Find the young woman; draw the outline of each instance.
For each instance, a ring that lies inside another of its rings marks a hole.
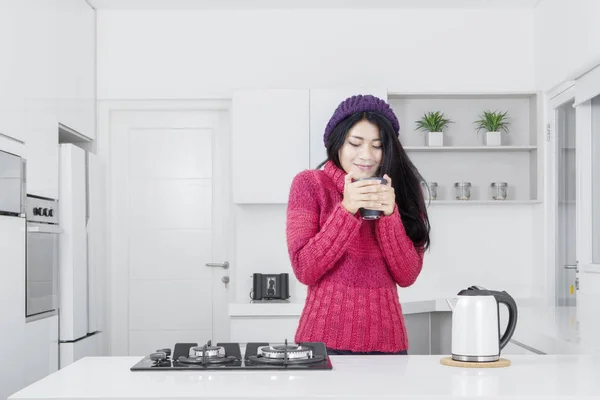
[[[407,287],[413,284],[421,271],[424,251],[430,246],[430,226],[420,183],[423,179],[399,143],[399,123],[393,111],[385,101],[370,95],[357,95],[344,100],[336,109],[325,130],[324,139],[328,159],[317,169],[300,172],[292,181],[287,212],[286,230],[288,249],[294,272],[299,281],[308,286],[308,294],[294,342],[324,342],[330,354],[407,354],[408,341],[396,285]],[[364,220],[358,211],[362,208],[382,211],[378,220]],[[357,180],[376,176],[385,178],[386,184],[373,180]]]

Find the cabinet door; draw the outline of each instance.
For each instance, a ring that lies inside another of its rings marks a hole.
[[[288,203],[289,189],[294,176],[309,167],[309,90],[249,90],[235,92],[233,98],[232,143],[233,199],[235,203]]]
[[[20,31],[19,24],[19,19],[21,7],[19,2],[11,1],[0,1],[0,54],[2,54],[2,62],[0,62],[0,138],[4,136],[14,139],[21,142],[25,141],[25,132],[22,126],[22,105],[23,101],[19,89],[19,69],[20,53],[23,49],[19,50],[19,35]]]
[[[323,140],[323,135],[327,124],[337,107],[343,100],[354,95],[363,94],[371,94],[387,101],[387,89],[383,88],[373,88],[369,90],[354,88],[343,88],[339,89],[310,89],[310,168],[315,168],[327,158],[326,149]]]
[[[54,199],[58,199],[58,174],[59,168],[58,164],[59,160],[58,145],[58,127],[53,119],[46,115],[40,114],[34,128],[29,131],[26,145],[27,163],[26,171],[27,179],[27,193],[35,195]]]
[[[58,122],[86,137],[91,139],[95,139],[95,12],[85,1],[75,0],[64,0],[59,3],[58,16],[59,47],[57,61],[61,65],[58,69]]]
[[[15,392],[23,388],[24,382],[23,376],[24,372],[23,363],[25,312],[25,279],[26,260],[25,256],[26,228],[26,223],[24,218],[0,216],[0,262],[2,273],[0,281],[0,302],[2,309],[0,320],[0,329],[3,347],[2,354],[5,361],[10,359],[10,362],[5,362],[0,365],[0,399],[4,399]]]
[[[24,379],[25,379],[24,385],[29,385],[37,381],[58,370],[59,363],[58,354],[59,347],[58,340],[58,314],[50,317],[30,322],[25,325],[25,348],[23,352],[25,359],[31,360],[35,359],[38,362],[29,364],[25,371]]]
[[[38,3],[34,0],[25,0],[18,2],[16,35],[14,39],[19,50],[15,59],[18,69],[13,77],[18,87],[18,96],[21,100],[20,110],[22,114],[21,126],[24,131],[24,138],[26,145],[27,171],[27,191],[31,194],[53,198],[58,197],[58,127],[56,121],[56,53],[58,46],[56,0]]]

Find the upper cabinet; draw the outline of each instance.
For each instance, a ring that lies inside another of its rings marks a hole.
[[[85,0],[50,0],[41,2],[34,0],[0,0],[0,52],[3,56],[0,65],[0,146],[4,150],[18,153],[27,159],[27,191],[31,194],[53,198],[58,198],[58,128],[60,123],[90,139],[95,139],[95,12]]]
[[[23,138],[26,144],[27,174],[27,191],[31,194],[52,198],[58,198],[58,125],[56,120],[57,64],[56,57],[59,41],[58,30],[58,8],[59,0],[41,2],[33,0],[9,1],[15,13],[16,21],[12,35],[16,48],[15,56],[12,60],[15,68],[10,78],[15,86],[11,93],[19,120],[19,128],[23,130]]]
[[[309,90],[243,90],[234,92],[233,99],[232,124],[232,153],[233,199],[234,203],[287,203],[291,182],[296,174],[309,167]]]
[[[351,96],[359,94],[372,94],[387,101],[387,89],[381,88],[368,90],[357,88],[338,89],[284,90],[251,90],[235,91],[233,98],[232,154],[233,182],[233,195],[234,203],[269,204],[284,204],[288,201],[290,185],[295,175],[308,168],[314,169],[326,159],[326,151],[323,141],[323,135],[326,124],[340,102]]]
[[[339,104],[347,98],[359,94],[365,95],[370,94],[387,101],[387,89],[383,88],[362,89],[358,88],[345,88],[341,89],[310,89],[310,168],[315,168],[327,158],[326,150],[323,138],[325,127]]]
[[[19,48],[17,39],[19,34],[18,24],[20,7],[18,2],[12,2],[4,0],[0,2],[0,54],[2,54],[2,62],[0,62],[0,137],[9,138],[14,139],[16,143],[25,141],[25,131],[23,127],[23,116],[21,110],[22,99],[19,89],[19,80],[15,79],[20,69],[18,56]]]
[[[92,140],[96,138],[95,128],[95,11],[83,0],[60,0],[58,8],[58,26],[59,45],[55,63],[59,65],[57,71],[57,101],[57,118],[58,122]]]

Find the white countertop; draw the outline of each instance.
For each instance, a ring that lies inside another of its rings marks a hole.
[[[304,303],[251,303],[233,303],[229,305],[229,315],[232,317],[260,317],[264,316],[275,317],[299,317],[304,307]],[[442,299],[429,299],[425,300],[417,300],[401,302],[403,313],[408,314],[422,313],[436,311],[449,311],[447,303]]]
[[[95,399],[177,399],[181,398],[218,399],[350,399],[450,399],[472,396],[488,399],[600,399],[600,356],[573,355],[545,356],[527,356],[515,355],[508,357],[513,363],[508,368],[468,369],[444,366],[439,363],[440,356],[331,356],[333,370],[317,371],[158,371],[129,371],[130,367],[138,361],[140,357],[100,357],[84,358],[12,395],[8,399]]]
[[[519,311],[518,325],[512,339],[521,342],[547,354],[600,354],[600,322],[597,309],[590,315],[576,307],[521,307]]]
[[[537,352],[548,354],[600,354],[600,317],[600,307],[587,307],[582,310],[575,307],[548,307],[540,306],[538,299],[517,299],[518,309],[518,322],[512,341],[529,347]],[[264,317],[299,317],[304,307],[304,303],[237,303],[229,305],[229,313],[232,318]],[[411,300],[401,302],[404,315],[432,312],[450,312],[449,307],[444,299],[431,299],[429,300]],[[501,307],[501,316],[506,317],[505,307]],[[505,318],[501,318],[504,324]]]

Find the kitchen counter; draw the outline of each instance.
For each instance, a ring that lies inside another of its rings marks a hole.
[[[519,309],[519,320],[517,328],[512,340],[528,345],[546,354],[600,354],[600,343],[598,339],[600,335],[600,323],[597,307],[591,308],[563,307],[523,307]]]
[[[467,369],[444,366],[439,363],[440,356],[331,356],[333,371],[211,371],[133,372],[128,369],[138,361],[140,357],[94,357],[82,359],[12,395],[8,399],[50,399],[54,400],[69,399],[179,399],[183,398],[214,399],[360,399],[456,399],[468,396],[489,399],[600,399],[600,356],[582,355],[531,356],[515,355],[509,357],[513,364],[508,368]]]
[[[513,343],[525,347],[538,354],[600,354],[600,341],[596,338],[600,337],[600,321],[597,317],[600,313],[600,306],[594,307],[561,307],[545,307],[539,305],[539,300],[533,299],[517,299],[518,309],[518,324],[512,339]],[[232,318],[273,317],[299,317],[305,304],[301,303],[271,304],[266,303],[230,304],[229,313]],[[444,299],[432,299],[430,300],[414,300],[401,302],[404,315],[439,312],[450,312],[449,307]],[[501,324],[505,326],[507,319],[507,313],[505,307],[501,305]]]
[[[233,303],[229,305],[229,315],[232,317],[262,317],[267,316],[271,317],[284,316],[300,316],[304,307],[304,303],[271,303],[265,302],[263,303]],[[403,314],[412,314],[436,311],[449,311],[447,303],[442,299],[427,299],[425,300],[417,300],[401,302]]]

